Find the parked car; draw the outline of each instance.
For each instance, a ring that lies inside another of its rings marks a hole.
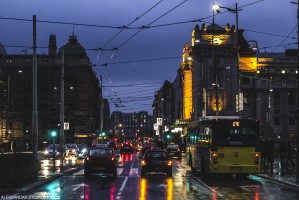
[[[45,149],[44,153],[45,159],[48,159],[53,158],[53,153],[55,153],[55,158],[59,158],[60,156],[60,151],[59,153],[60,148],[60,144],[55,144],[55,146],[53,144],[51,144]],[[65,156],[65,148],[63,148],[64,152],[64,158]],[[55,147],[55,151],[54,148],[54,146]]]
[[[178,144],[168,144],[166,147],[166,151],[167,151],[170,157],[175,158],[181,159],[181,152]]]
[[[115,179],[117,175],[117,156],[116,156],[113,148],[103,147],[90,147],[88,151],[87,155],[84,162],[84,176],[87,178],[91,175],[95,173],[103,173],[112,174]]]
[[[86,144],[82,143],[83,144],[79,144],[77,145],[79,149],[78,158],[81,158],[79,159],[85,158],[87,154],[88,146]]]
[[[144,176],[146,173],[151,172],[159,172],[166,173],[168,177],[171,177],[172,175],[172,168],[173,164],[171,159],[168,154],[167,151],[163,150],[147,150],[141,162],[142,167],[141,168],[141,176]]]
[[[134,148],[132,144],[133,143],[128,142],[124,142],[123,144],[122,142],[122,146],[121,144],[119,151],[120,149],[120,153],[133,153],[134,152]]]
[[[79,152],[79,149],[77,145],[75,144],[67,144],[65,145],[66,147],[66,155],[69,156],[67,155],[72,155],[77,156]]]

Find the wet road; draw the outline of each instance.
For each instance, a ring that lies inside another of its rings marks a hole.
[[[223,177],[203,178],[190,174],[190,168],[183,163],[185,163],[184,156],[182,161],[174,160],[173,177],[170,178],[162,174],[151,174],[144,177],[140,177],[140,159],[134,154],[122,154],[118,161],[118,175],[117,179],[113,179],[110,175],[99,174],[88,179],[84,179],[84,171],[82,168],[82,162],[77,161],[68,163],[81,166],[75,173],[65,175],[49,183],[23,193],[15,194],[15,197],[30,197],[33,199],[59,199],[63,200],[70,199],[97,199],[110,200],[117,199],[132,200],[137,199],[141,200],[150,199],[160,200],[165,199],[185,200],[210,199],[214,200],[221,199],[252,199],[256,200],[263,199],[298,199],[299,191],[295,189],[286,186],[271,182],[255,176],[251,176],[245,179],[237,179],[233,177]]]

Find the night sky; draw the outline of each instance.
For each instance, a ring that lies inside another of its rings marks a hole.
[[[8,54],[23,54],[27,48],[27,53],[32,53],[32,20],[32,16],[36,15],[38,21],[48,21],[46,22],[37,22],[37,39],[38,53],[47,53],[48,40],[51,33],[56,35],[58,48],[67,43],[70,35],[76,34],[79,42],[86,50],[92,64],[96,64],[95,70],[98,76],[103,76],[104,97],[109,99],[111,111],[118,110],[125,112],[136,112],[144,110],[152,114],[152,104],[155,92],[159,90],[165,80],[174,81],[181,60],[182,50],[185,44],[191,42],[191,34],[195,25],[205,23],[209,25],[212,21],[212,2],[233,9],[238,2],[239,12],[239,29],[245,29],[244,35],[247,40],[257,40],[260,52],[283,52],[287,48],[297,48],[297,5],[291,3],[292,0],[192,0],[0,0],[0,43],[5,47]],[[221,26],[236,23],[236,15],[223,8],[220,14],[215,15],[215,23]],[[191,22],[200,18],[202,22]],[[120,27],[129,27],[124,30]],[[12,46],[22,46],[17,48]]]

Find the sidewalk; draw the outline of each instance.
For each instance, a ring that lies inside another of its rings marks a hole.
[[[261,174],[257,175],[257,176],[270,180],[284,184],[294,187],[299,189],[299,179],[297,183],[296,176],[296,168],[292,168],[294,167],[290,164],[289,169],[288,171],[284,170],[282,170],[280,162],[281,161],[277,158],[278,159],[274,159],[273,170],[273,175],[271,175],[270,171],[265,169],[263,169],[261,170]],[[292,159],[295,163],[296,165],[296,159]]]
[[[31,189],[39,186],[49,182],[67,173],[77,170],[78,167],[74,166],[64,166],[61,168],[60,166],[56,166],[56,172],[51,173],[46,176],[39,176],[43,174],[43,169],[40,169],[38,172],[38,177],[33,180],[29,181],[25,183],[20,184],[14,187],[12,187],[0,188],[0,195],[3,194],[9,194],[27,191]],[[39,157],[38,155],[38,159],[41,159],[40,155]]]

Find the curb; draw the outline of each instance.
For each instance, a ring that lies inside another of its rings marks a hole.
[[[259,174],[255,174],[255,176],[258,176],[268,180],[270,180],[274,182],[280,183],[286,185],[287,185],[294,188],[299,189],[299,185],[295,183],[289,181],[281,180],[275,178],[268,175]]]

